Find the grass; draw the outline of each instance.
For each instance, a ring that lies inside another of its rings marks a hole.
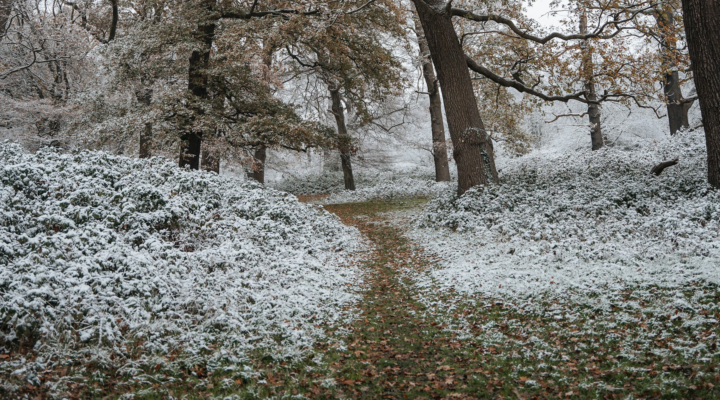
[[[433,294],[444,304],[455,304],[448,309],[428,308],[413,285],[412,277],[433,267],[436,261],[403,236],[401,229],[389,220],[386,212],[413,209],[427,200],[414,199],[330,205],[324,207],[335,213],[347,224],[357,226],[375,246],[365,266],[367,275],[358,319],[349,327],[328,333],[330,341],[319,343],[302,360],[277,360],[259,350],[241,361],[210,362],[208,357],[199,356],[192,360],[163,363],[129,375],[78,362],[63,372],[77,382],[67,392],[71,398],[118,398],[132,393],[134,399],[188,398],[236,398],[240,399],[305,397],[321,399],[348,398],[546,399],[575,398],[656,398],[661,399],[720,398],[720,393],[715,387],[720,379],[720,358],[714,346],[720,333],[717,322],[705,325],[701,338],[692,337],[674,310],[667,310],[670,317],[640,314],[631,319],[625,318],[633,310],[620,308],[606,312],[587,307],[576,307],[571,318],[555,318],[551,312],[532,312],[496,299],[441,293]],[[698,354],[688,354],[677,343],[704,343]],[[720,297],[717,288],[688,288],[688,296],[702,289],[711,299]],[[552,311],[574,306],[548,301],[539,308]],[[42,390],[28,386],[20,394],[43,397]],[[634,293],[628,292],[624,298],[633,300]],[[662,290],[656,288],[660,300]]]

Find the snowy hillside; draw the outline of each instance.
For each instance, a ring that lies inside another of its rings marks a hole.
[[[468,296],[505,301],[517,308],[561,319],[573,320],[586,311],[630,323],[651,325],[650,337],[658,333],[660,316],[683,321],[683,327],[695,332],[717,322],[714,317],[720,306],[713,297],[720,278],[720,193],[710,190],[706,182],[705,146],[703,131],[681,134],[628,151],[610,147],[598,152],[539,153],[508,161],[502,170],[503,185],[473,189],[458,200],[451,191],[430,203],[410,236],[427,250],[442,257],[441,265],[418,279],[428,302],[445,309],[462,297]],[[648,173],[656,163],[679,157],[679,164],[664,171],[659,178]],[[692,354],[703,337],[695,335],[691,341],[675,344],[675,350]],[[445,292],[457,300],[438,300],[434,294],[439,286]],[[638,319],[637,312],[645,313],[654,322]],[[610,321],[598,319],[593,330]]]
[[[31,354],[2,363],[1,375],[12,373],[21,381],[39,384],[37,371],[80,358],[131,373],[145,365],[176,359],[205,355],[216,360],[243,358],[249,351],[264,349],[275,357],[302,355],[328,327],[344,323],[351,315],[342,309],[360,298],[352,289],[362,277],[353,263],[365,246],[357,229],[344,226],[337,217],[315,207],[298,203],[295,197],[250,183],[201,172],[180,169],[162,159],[140,160],[94,152],[62,154],[47,150],[27,155],[17,145],[0,144],[0,275],[0,346],[15,353],[35,343]],[[4,389],[11,390],[11,381],[3,380]]]

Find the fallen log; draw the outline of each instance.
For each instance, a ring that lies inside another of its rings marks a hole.
[[[658,164],[651,169],[650,173],[655,175],[658,176],[667,168],[674,165],[678,164],[679,160],[680,159],[676,157],[675,159],[668,161],[662,162]]]

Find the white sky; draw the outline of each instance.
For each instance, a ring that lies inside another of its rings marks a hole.
[[[555,25],[556,27],[561,16],[562,15],[552,16],[550,13],[551,9],[550,6],[551,0],[536,0],[533,5],[528,7],[528,12],[529,16],[536,20],[542,25],[548,27]]]

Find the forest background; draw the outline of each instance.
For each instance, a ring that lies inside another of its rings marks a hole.
[[[176,159],[179,164],[272,182],[342,172],[345,189],[354,189],[353,166],[367,172],[390,171],[435,176],[436,180],[460,179],[460,192],[485,180],[478,171],[463,173],[488,161],[489,175],[495,177],[494,152],[500,157],[517,157],[539,147],[556,151],[598,149],[604,146],[629,146],[702,125],[686,41],[680,1],[621,1],[617,0],[420,2],[452,20],[469,69],[470,94],[441,90],[444,65],[438,68],[438,60],[451,60],[452,56],[432,54],[413,1],[354,1],[125,2],[3,1],[0,90],[4,106],[0,112],[0,135],[34,149],[47,145],[69,149],[89,148],[142,157],[160,155]],[[479,119],[477,139],[482,144],[493,138],[484,159],[462,147],[458,132],[478,127],[457,125],[467,114]],[[439,98],[454,95],[450,116]],[[468,155],[457,167],[457,155]]]

